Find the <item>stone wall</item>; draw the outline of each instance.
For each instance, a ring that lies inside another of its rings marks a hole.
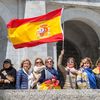
[[[48,91],[50,90],[46,91],[30,90],[0,90],[0,100],[100,100],[100,90],[92,90],[86,89],[88,90],[54,90]]]

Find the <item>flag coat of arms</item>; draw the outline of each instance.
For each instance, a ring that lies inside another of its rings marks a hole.
[[[44,15],[32,18],[18,19],[14,19],[10,21],[7,25],[8,31],[8,38],[12,43],[14,47],[14,48],[18,49],[16,48],[30,47],[38,45],[45,43],[56,42],[64,39],[63,38],[63,37],[61,25],[61,20],[62,10],[64,9],[60,8],[62,9],[58,9],[50,12]]]

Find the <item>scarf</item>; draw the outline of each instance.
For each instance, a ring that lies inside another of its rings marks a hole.
[[[93,73],[91,68],[86,68],[85,67],[84,72],[86,72],[89,80],[90,88],[96,89],[97,88],[96,83],[96,81],[94,73]]]
[[[50,68],[46,67],[45,72],[46,77],[45,75],[46,81],[48,79],[52,79],[53,75],[54,76],[58,79],[58,74],[57,70],[53,69],[55,68]]]
[[[44,65],[42,66],[38,67],[40,66],[34,66],[33,71],[36,73],[41,73],[42,70],[46,68]]]

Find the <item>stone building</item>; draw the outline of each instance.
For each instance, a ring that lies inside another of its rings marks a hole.
[[[34,65],[34,59],[39,56],[43,58],[44,60],[46,56],[51,56],[53,57],[55,61],[55,66],[57,62],[57,57],[59,54],[62,48],[62,44],[61,42],[55,43],[45,44],[30,48],[17,49],[14,49],[12,45],[7,38],[7,31],[6,24],[13,18],[22,18],[40,16],[38,15],[44,14],[50,11],[54,10],[58,8],[63,7],[64,9],[62,17],[62,25],[64,33],[64,42],[65,54],[65,58],[72,56],[76,58],[77,62],[79,62],[81,58],[86,57],[86,56],[91,57],[94,62],[99,58],[100,54],[100,0],[48,0],[44,1],[34,0],[0,0],[0,65],[2,65],[3,60],[6,58],[10,58],[13,62],[14,63],[16,68],[19,68],[20,61],[25,58],[27,58],[31,59],[31,60]]]

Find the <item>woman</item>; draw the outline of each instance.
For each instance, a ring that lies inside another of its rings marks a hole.
[[[59,54],[58,63],[58,68],[62,74],[63,77],[61,77],[65,80],[64,81],[62,86],[62,80],[60,81],[61,83],[62,88],[65,89],[70,89],[68,88],[76,89],[77,88],[76,83],[76,79],[78,71],[74,68],[76,68],[76,63],[74,58],[73,57],[69,57],[67,60],[65,68],[62,64],[62,61],[64,53],[64,50],[62,50],[60,56]]]
[[[92,66],[92,62],[90,58],[89,57],[85,57],[84,60],[83,58],[80,64],[80,72],[77,77],[77,82],[78,88],[82,89],[86,88],[85,89],[93,88],[91,89],[96,89],[97,88],[96,83],[96,81],[94,73],[93,73],[91,68]]]
[[[100,89],[100,57],[96,62],[96,68],[93,69],[94,74],[95,74],[97,86],[97,89]]]
[[[41,73],[43,69],[45,69],[44,63],[42,59],[40,58],[36,58],[35,61],[33,69],[33,74],[32,72],[33,76],[32,80],[33,79],[31,82],[31,88],[38,88],[39,82],[38,83],[40,76],[41,78]]]
[[[21,65],[21,69],[17,72],[16,83],[16,88],[19,89],[29,89],[30,88],[29,79],[29,74],[30,76],[29,70],[31,67],[31,61],[28,59],[26,59],[22,61]]]
[[[3,63],[3,69],[0,70],[0,89],[15,89],[16,77],[16,69],[14,68],[13,67],[12,63],[10,59],[5,59],[5,61]]]
[[[60,89],[59,83],[58,79],[59,79],[58,75],[58,71],[54,68],[53,63],[54,65],[53,59],[51,57],[47,57],[46,61],[45,59],[45,64],[46,68],[41,72],[41,76],[39,80],[39,81],[41,84],[40,89],[42,90],[55,89]],[[55,84],[56,84],[56,85],[55,86]]]

